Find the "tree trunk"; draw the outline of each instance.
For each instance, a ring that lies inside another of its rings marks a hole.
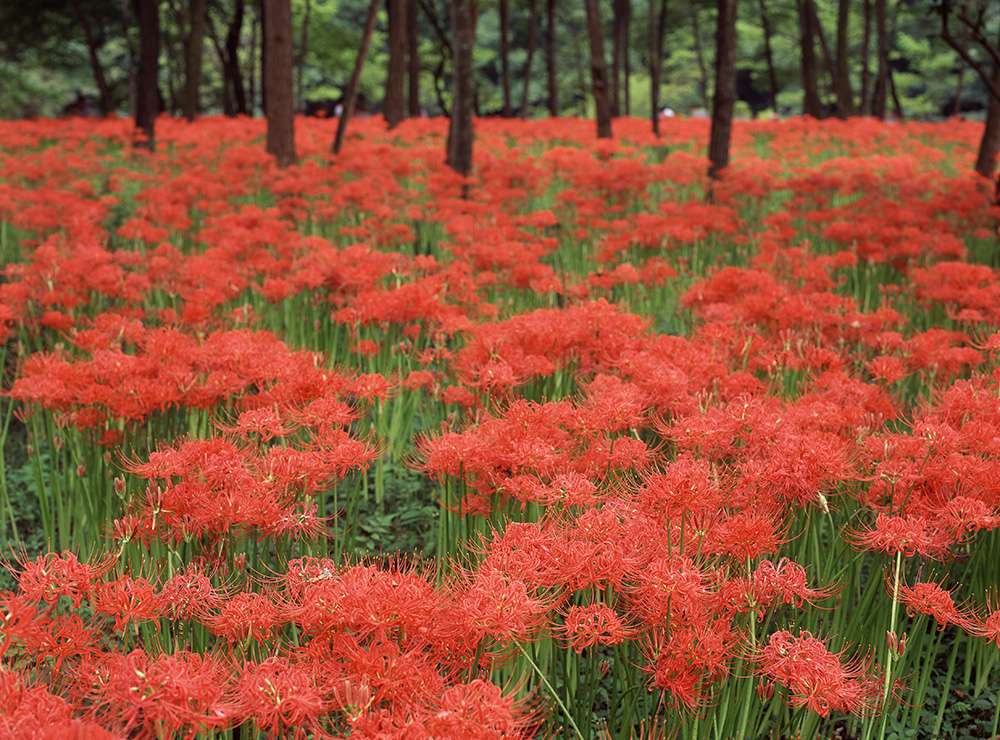
[[[467,177],[472,173],[474,85],[473,76],[473,52],[474,36],[471,0],[451,0],[451,14],[453,57],[453,98],[447,147],[447,164],[457,173]],[[468,186],[463,187],[463,195],[468,197]]]
[[[387,0],[388,20],[388,59],[383,112],[387,124],[390,129],[398,125],[405,117],[405,86],[407,34],[406,9],[406,0]]]
[[[870,61],[871,29],[871,0],[864,0],[863,7],[863,33],[861,55],[862,64],[861,77],[861,90],[859,100],[859,114],[864,115],[869,115],[871,111],[871,84]]]
[[[980,144],[975,169],[977,173],[984,177],[992,180],[995,168],[996,157],[1000,151],[1000,101],[995,97],[991,95],[988,104],[986,124]]]
[[[822,117],[822,107],[818,92],[815,50],[815,40],[814,31],[810,16],[808,0],[799,0],[798,5],[801,40],[801,69],[803,92],[803,114],[817,118]]]
[[[691,3],[691,9],[692,33],[695,53],[699,74],[699,86],[700,97],[703,106],[707,106],[708,102],[707,94],[708,84],[708,72],[701,39],[701,35],[699,14],[700,10],[697,3]]]
[[[626,43],[627,17],[630,0],[613,0],[613,22],[612,39],[613,43],[611,81],[611,117],[617,117],[621,115],[623,94],[621,88],[621,78],[623,70],[623,60],[627,53]]]
[[[989,98],[985,128],[981,139],[975,167],[975,171],[983,177],[992,180],[994,173],[997,155],[1000,151],[1000,99],[992,91]],[[994,63],[992,72],[994,87],[1000,88],[1000,64]],[[1000,200],[1000,185],[995,186],[994,201]]]
[[[597,133],[598,138],[612,138],[610,101],[608,97],[607,68],[603,52],[603,44],[600,14],[597,0],[585,0],[591,64],[591,74],[596,113]]]
[[[559,114],[556,68],[556,23],[555,0],[547,0],[547,19],[546,36],[547,58],[548,104],[549,115],[556,118]]]
[[[839,88],[836,65],[817,13],[814,0],[805,0],[808,12],[810,24],[813,30],[814,37],[818,40],[830,81],[830,92],[835,99],[839,117],[846,118],[846,109],[839,97]]]
[[[839,0],[838,7],[836,48],[837,64],[837,90],[838,104],[842,109],[844,116],[853,116],[855,112],[853,96],[850,79],[849,36],[849,22],[850,0]]]
[[[136,128],[144,132],[143,141],[136,143],[152,151],[155,146],[154,128],[159,109],[158,75],[159,71],[159,41],[160,37],[159,8],[159,0],[136,0],[136,9],[140,31],[140,47],[135,118]]]
[[[623,40],[624,43],[622,65],[623,69],[624,101],[624,114],[629,117],[631,110],[630,83],[630,72],[631,72],[629,51],[630,47],[630,32],[632,9],[631,0],[624,0],[625,3],[626,15],[624,23]]]
[[[260,89],[261,109],[266,118],[268,105],[267,96],[267,84],[268,77],[266,67],[268,60],[267,44],[268,40],[267,23],[267,14],[265,13],[264,4],[267,0],[256,0],[259,20],[260,22]]]
[[[536,40],[537,6],[537,0],[529,0],[529,20],[527,46],[527,57],[524,70],[522,99],[520,110],[520,115],[522,119],[527,118],[528,114],[529,96],[532,63],[535,50]]]
[[[354,111],[361,76],[376,24],[380,0],[371,0],[365,27],[353,70],[342,105],[342,109],[332,150],[335,155],[340,153],[347,125]]]
[[[655,136],[660,137],[660,130],[659,123],[661,106],[659,97],[660,89],[660,78],[662,62],[663,42],[667,9],[667,0],[660,0],[658,15],[656,0],[649,0],[649,41],[651,92],[652,122],[652,129]]]
[[[710,166],[709,177],[716,180],[728,166],[733,113],[736,93],[736,74],[735,63],[736,41],[736,0],[718,0],[717,30],[716,37],[716,69],[709,149]]]
[[[771,44],[772,32],[769,17],[767,13],[764,0],[758,0],[764,40],[765,61],[767,66],[772,112],[777,113],[778,109],[777,100],[778,88],[776,71],[773,58],[773,53]]]
[[[888,41],[887,18],[887,0],[875,0],[875,14],[877,57],[877,73],[871,107],[872,115],[884,121],[886,113],[886,105],[889,82],[888,77]]]
[[[80,0],[72,0],[73,11],[83,30],[88,50],[89,59],[93,75],[98,88],[102,112],[105,116],[112,112],[114,108],[109,87],[107,83],[103,68],[98,56],[98,46],[89,22],[83,10]]]
[[[279,167],[286,167],[295,162],[293,79],[293,32],[290,0],[263,0],[264,12],[264,53],[267,131],[266,151],[274,156]]]
[[[297,82],[296,80],[297,103],[296,110],[300,111],[304,110],[304,87],[303,83],[305,62],[308,45],[308,32],[311,9],[311,0],[305,0],[304,16],[300,33],[300,39],[297,62]]]
[[[501,75],[502,98],[503,100],[502,117],[510,117],[512,113],[509,54],[510,0],[500,0],[499,4]]]
[[[256,82],[257,78],[256,76],[258,33],[258,28],[261,22],[261,12],[259,0],[254,5],[254,17],[251,23],[250,36],[250,46],[247,75],[248,85],[248,107],[250,116],[254,115],[256,107]]]
[[[232,87],[235,113],[244,115],[248,114],[247,96],[244,88],[243,79],[239,63],[238,50],[240,45],[245,5],[244,0],[235,0],[235,8],[233,20],[229,27],[225,43],[227,76]]]
[[[406,6],[407,18],[407,40],[408,82],[407,97],[408,115],[413,118],[421,117],[421,110],[419,89],[420,67],[417,7],[416,0],[407,0]]]
[[[199,95],[201,79],[206,17],[206,0],[190,0],[188,28],[188,33],[185,39],[185,90],[183,104],[183,115],[189,122],[194,121],[199,112]]]

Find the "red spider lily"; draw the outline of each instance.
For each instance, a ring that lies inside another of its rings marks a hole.
[[[115,632],[122,632],[131,624],[136,625],[141,621],[159,618],[164,612],[164,601],[154,585],[142,577],[124,575],[102,585],[91,597],[91,603],[95,612],[113,619]]]
[[[596,603],[584,606],[573,605],[568,607],[564,622],[561,627],[561,632],[573,650],[580,654],[586,648],[599,644],[606,645],[616,645],[636,634],[621,619],[615,610],[602,603]]]
[[[233,720],[235,707],[224,699],[229,670],[210,656],[181,652],[170,655],[151,656],[140,650],[135,650],[126,655],[108,655],[104,663],[103,680],[95,686],[89,697],[93,704],[92,712],[105,724],[119,729],[124,734],[138,732],[147,737],[179,734],[191,740],[199,734],[227,727]]]
[[[61,738],[93,738],[97,740],[118,740],[123,736],[114,734],[96,723],[75,717],[74,707],[62,698],[49,692],[44,686],[33,686],[15,672],[5,668],[0,670],[0,736],[8,738],[38,738],[46,740]]]
[[[251,640],[261,643],[265,643],[271,640],[275,632],[284,622],[281,610],[268,593],[241,592],[220,603],[217,611],[202,613],[199,618],[213,633],[233,643],[245,642]]]
[[[940,560],[946,557],[954,539],[939,525],[922,517],[908,516],[891,516],[884,514],[878,514],[873,526],[860,529],[850,533],[851,539],[858,550],[872,550],[891,554],[901,553],[909,557],[916,555]]]
[[[488,638],[505,646],[512,642],[525,642],[534,638],[544,623],[544,619],[553,605],[551,599],[533,594],[522,580],[491,568],[480,569],[465,576],[461,594],[457,601],[459,610],[465,617],[467,628],[475,638],[477,642]]]
[[[932,616],[938,623],[938,629],[942,630],[949,625],[956,625],[971,633],[976,633],[979,617],[973,613],[965,613],[955,605],[951,592],[936,583],[928,582],[919,582],[911,586],[899,585],[897,600],[905,606],[908,613],[911,617],[918,613]],[[887,588],[891,589],[892,585],[887,582]]]
[[[829,652],[823,642],[807,631],[796,636],[786,630],[773,633],[766,644],[760,646],[753,657],[762,683],[766,680],[787,688],[790,692],[788,701],[791,706],[804,708],[823,717],[834,711],[873,717],[880,709],[884,682],[879,670],[873,667],[872,656],[858,657],[843,661],[842,655]]]
[[[234,686],[237,717],[250,721],[273,737],[307,738],[311,732],[323,735],[321,720],[334,708],[328,697],[331,689],[326,686],[324,676],[311,670],[307,666],[294,663],[287,659],[275,656],[258,663],[248,663],[241,669]]]
[[[35,560],[29,562],[24,554],[18,560],[18,574],[13,566],[7,565],[8,570],[17,577],[19,591],[25,597],[31,600],[52,604],[64,596],[70,599],[74,607],[79,607],[83,599],[100,586],[100,580],[114,566],[114,558],[107,556],[91,564],[81,563],[73,553],[65,551],[61,554],[49,553],[38,556]]]

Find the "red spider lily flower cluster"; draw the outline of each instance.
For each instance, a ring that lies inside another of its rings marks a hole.
[[[50,552],[14,557],[14,590],[0,592],[0,736],[196,737],[241,727],[272,737],[513,739],[551,734],[550,718],[619,721],[622,738],[657,721],[596,705],[601,680],[621,697],[643,684],[672,721],[729,721],[774,696],[829,721],[890,711],[919,660],[905,642],[926,625],[1000,645],[1000,615],[979,544],[1000,526],[1000,274],[969,256],[995,235],[994,213],[976,180],[952,169],[974,153],[978,124],[758,122],[735,126],[733,165],[705,204],[702,120],[665,121],[669,154],[638,120],[622,119],[615,142],[593,142],[589,124],[576,120],[478,122],[477,174],[470,189],[441,162],[444,120],[413,120],[387,133],[378,119],[355,120],[351,147],[334,160],[327,152],[331,121],[298,121],[301,164],[278,171],[259,145],[263,122],[205,117],[196,125],[160,121],[161,153],[123,154],[132,133],[126,120],[0,123],[0,342],[4,365],[0,412],[25,438]],[[402,558],[351,559],[370,490],[382,521],[403,518],[389,491],[402,464],[437,496],[435,568]],[[828,613],[874,603],[853,635],[830,634]],[[968,594],[949,568],[961,556],[975,574]],[[727,737],[767,732],[727,724]]]

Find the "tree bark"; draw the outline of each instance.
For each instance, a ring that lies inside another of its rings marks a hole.
[[[993,179],[997,156],[1000,151],[1000,99],[991,91],[989,98],[985,128],[980,143],[975,167],[975,171],[984,178]],[[1000,64],[994,62],[992,76],[993,87],[1000,88]],[[1000,194],[1000,185],[995,186],[994,200],[997,201]]]
[[[290,0],[263,0],[264,18],[264,53],[267,131],[266,151],[274,156],[279,167],[286,167],[295,162],[293,79],[293,32]]]
[[[771,39],[773,34],[769,17],[767,13],[764,0],[758,0],[764,40],[765,59],[767,68],[772,110],[776,114],[778,110],[777,98],[778,90],[776,71],[773,58],[773,52],[771,44]]]
[[[624,114],[629,117],[631,110],[630,83],[631,70],[629,50],[630,48],[630,33],[632,10],[631,0],[625,0],[626,15],[624,23],[624,27],[623,38],[624,44],[622,64],[623,69],[624,101]]]
[[[509,52],[510,0],[499,0],[499,4],[501,75],[502,98],[503,100],[502,117],[510,117],[512,113]]]
[[[74,13],[83,30],[88,50],[89,59],[93,75],[98,88],[102,111],[105,116],[114,110],[110,89],[107,83],[103,67],[98,56],[98,45],[89,22],[83,9],[80,0],[71,0]]]
[[[830,91],[836,102],[839,117],[846,118],[846,112],[839,95],[839,88],[836,64],[826,39],[825,33],[817,13],[814,0],[805,0],[813,33],[819,44],[830,81]]]
[[[232,88],[236,114],[248,115],[247,95],[244,88],[243,79],[239,64],[238,51],[244,18],[245,0],[235,0],[235,8],[233,20],[228,29],[225,45],[227,57],[226,61],[227,73]]]
[[[537,6],[537,0],[529,0],[529,21],[527,45],[527,57],[524,70],[522,99],[520,109],[520,115],[522,119],[527,118],[528,114],[529,96],[532,63],[535,50],[536,40]]]
[[[888,75],[888,41],[887,18],[887,0],[875,0],[875,15],[877,58],[877,71],[871,107],[872,114],[881,120],[885,120],[888,88],[889,84]]]
[[[863,33],[861,55],[862,62],[861,79],[861,89],[859,101],[859,114],[864,115],[869,115],[871,111],[871,84],[870,61],[871,29],[871,0],[864,0],[863,9]]]
[[[853,96],[850,79],[849,22],[850,0],[839,0],[838,7],[836,48],[837,64],[837,92],[838,102],[845,117],[853,116],[855,112]]]
[[[416,0],[407,0],[406,6],[407,18],[407,42],[408,80],[407,99],[408,115],[413,118],[421,117],[421,110],[419,89],[420,67],[417,7]]]
[[[692,34],[695,54],[699,73],[699,87],[700,97],[703,106],[707,106],[708,102],[707,92],[708,86],[708,72],[701,39],[701,34],[699,14],[700,10],[697,3],[692,3],[691,8]]]
[[[611,81],[611,117],[621,116],[623,96],[621,79],[624,68],[624,59],[627,55],[627,26],[630,7],[630,0],[613,0],[613,26],[612,37],[613,43]]]
[[[585,0],[591,64],[591,72],[593,92],[595,107],[598,138],[612,138],[611,115],[611,108],[608,96],[607,67],[603,52],[603,44],[600,14],[597,0]]]
[[[390,129],[395,127],[404,119],[405,107],[406,39],[406,0],[387,0],[388,18],[388,61],[383,114]]]
[[[348,122],[353,114],[362,72],[376,24],[380,0],[371,0],[365,27],[353,70],[342,105],[342,109],[332,150],[333,154],[340,154]]]
[[[190,0],[189,12],[188,31],[185,41],[185,90],[183,104],[183,115],[189,122],[194,121],[199,112],[199,99],[206,18],[206,0]]]
[[[158,89],[160,29],[158,0],[136,0],[136,9],[140,31],[140,47],[135,118],[136,128],[144,132],[143,140],[137,144],[153,151],[155,147],[155,120],[159,110],[159,93]]]
[[[473,110],[474,106],[473,53],[474,36],[471,0],[451,0],[451,14],[453,58],[453,99],[447,147],[447,165],[459,174],[467,177],[472,173],[473,151]],[[463,187],[463,195],[468,197],[468,186]]]
[[[308,45],[308,31],[310,19],[311,7],[311,0],[305,0],[304,16],[300,33],[300,40],[297,60],[296,61],[297,74],[296,87],[296,95],[297,101],[296,110],[300,111],[304,109],[304,69],[306,56]]]
[[[546,36],[547,58],[548,106],[550,116],[555,117],[559,115],[556,67],[556,23],[555,0],[547,0],[547,19]]]
[[[652,117],[652,131],[655,136],[660,137],[659,121],[661,104],[659,96],[660,90],[660,78],[662,62],[663,42],[667,9],[667,0],[660,0],[658,15],[656,0],[649,0],[649,43]]]
[[[716,180],[729,165],[729,153],[736,86],[735,54],[736,50],[736,0],[718,0],[715,83],[709,147],[709,156],[710,162],[709,175],[711,179]]]
[[[803,114],[817,118],[822,117],[822,107],[818,93],[814,30],[809,11],[809,0],[799,0],[798,7],[800,25],[801,51],[801,69],[803,93]]]

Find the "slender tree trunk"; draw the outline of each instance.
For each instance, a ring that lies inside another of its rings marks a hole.
[[[984,178],[993,180],[994,173],[997,156],[1000,152],[1000,98],[991,93],[989,98],[985,128],[981,140],[975,167],[975,171]],[[994,63],[992,73],[995,86],[1000,88],[1000,64]],[[995,186],[994,201],[1000,201],[1000,182]]]
[[[875,15],[877,58],[877,73],[872,102],[872,115],[884,121],[886,113],[886,103],[889,84],[888,53],[887,4],[887,0],[875,0]]]
[[[260,23],[260,69],[261,109],[266,118],[268,105],[268,97],[267,93],[268,77],[266,68],[269,57],[267,49],[268,38],[267,23],[267,16],[264,5],[267,0],[257,0],[257,5]]]
[[[837,68],[826,39],[825,33],[817,13],[814,0],[805,0],[808,12],[810,24],[813,30],[814,36],[818,41],[830,81],[830,91],[835,98],[839,117],[846,118],[846,109],[839,97],[839,86],[837,76]]]
[[[521,118],[527,118],[528,114],[529,96],[532,63],[535,50],[536,40],[537,6],[537,0],[529,0],[529,20],[527,46],[527,57],[524,70],[523,83],[523,90],[520,111]]]
[[[859,113],[864,116],[869,115],[871,111],[871,84],[870,61],[872,0],[863,0],[863,31],[861,55],[862,64],[861,77],[861,90],[859,100]]]
[[[697,3],[690,4],[691,11],[692,33],[695,53],[699,74],[699,92],[702,105],[707,107],[708,103],[707,88],[708,90],[708,72],[701,39],[701,34],[699,14],[699,7]]]
[[[598,0],[585,0],[591,62],[591,74],[596,113],[597,133],[598,138],[612,138],[610,101],[608,97],[607,70],[606,61],[604,57],[601,22],[598,4]]]
[[[764,41],[765,60],[767,68],[772,111],[777,113],[778,109],[777,101],[778,87],[771,43],[773,33],[764,0],[758,0]]]
[[[614,0],[613,5],[612,56],[611,85],[611,117],[617,117],[621,116],[622,104],[621,77],[623,69],[622,63],[625,52],[626,8],[631,0]]]
[[[624,20],[623,43],[623,59],[622,57],[624,96],[624,115],[629,116],[631,112],[630,81],[631,71],[629,50],[630,48],[630,33],[632,10],[631,0],[624,0],[624,7],[626,11],[626,15]]]
[[[406,33],[406,0],[387,0],[388,16],[388,59],[384,106],[384,117],[390,129],[395,127],[403,120],[405,113]]]
[[[371,0],[365,27],[353,70],[342,105],[342,109],[332,150],[333,154],[340,154],[348,122],[353,114],[362,72],[376,24],[380,0]]]
[[[266,109],[267,127],[266,150],[274,156],[279,167],[286,167],[295,162],[293,78],[293,32],[290,0],[263,0],[265,22],[264,27],[265,39],[264,43],[266,80],[265,88],[267,99]]]
[[[235,7],[233,20],[228,29],[225,46],[226,52],[226,64],[229,81],[232,86],[235,113],[244,115],[248,114],[247,96],[244,87],[242,73],[239,64],[238,53],[244,18],[245,0],[235,0]]]
[[[255,112],[257,99],[256,94],[256,72],[258,47],[258,28],[262,21],[261,11],[259,0],[254,3],[254,17],[251,23],[250,35],[250,46],[247,76],[248,84],[248,101],[249,115],[253,116]]]
[[[659,40],[657,36],[658,27],[657,6],[656,0],[648,0],[648,13],[649,19],[648,28],[650,91],[652,133],[659,139],[660,133],[659,121],[660,115],[660,102],[659,98],[660,88],[660,70],[661,64]]]
[[[510,0],[499,0],[499,4],[501,75],[502,98],[503,100],[502,117],[510,117],[512,113],[509,54]]]
[[[80,0],[71,0],[74,13],[83,30],[88,50],[89,59],[93,75],[98,88],[102,111],[105,116],[113,110],[113,103],[102,65],[98,56],[98,46],[89,22],[83,10]]]
[[[408,115],[413,118],[417,118],[421,116],[419,85],[420,71],[419,42],[417,10],[416,0],[407,0],[407,38],[408,84],[407,95]]]
[[[474,102],[473,58],[474,30],[471,0],[451,0],[451,20],[453,39],[453,99],[447,148],[447,164],[460,175],[469,176],[472,171],[473,143],[473,114]],[[468,196],[468,187],[463,188],[463,195]]]
[[[158,86],[160,29],[158,0],[136,0],[136,9],[140,31],[140,45],[135,118],[136,128],[143,132],[145,140],[138,144],[152,151],[155,146],[155,120],[159,110],[159,95]]]
[[[185,41],[185,90],[183,104],[183,115],[189,121],[194,121],[199,112],[199,95],[201,79],[206,17],[206,0],[190,0],[189,12],[188,31]]]
[[[546,38],[548,94],[548,107],[550,116],[555,117],[559,115],[556,67],[556,15],[555,0],[547,0],[547,15]]]
[[[137,71],[138,57],[133,40],[132,27],[129,10],[129,0],[120,0],[120,6],[123,25],[123,33],[125,38],[128,57],[128,103],[130,114],[134,117],[137,106]]]
[[[709,175],[713,180],[718,178],[729,165],[729,153],[733,115],[736,93],[736,71],[735,67],[736,37],[736,0],[718,0],[717,30],[716,37],[716,72],[709,147],[709,156],[710,162]]]
[[[837,60],[837,82],[838,88],[837,93],[838,103],[842,108],[844,116],[853,116],[855,112],[853,94],[850,79],[849,22],[850,0],[839,0],[838,5],[836,52]]]
[[[817,118],[822,117],[822,107],[818,92],[815,50],[815,38],[809,12],[808,0],[799,0],[798,5],[801,39],[801,69],[803,92],[803,111],[805,115]]]
[[[305,5],[303,21],[300,31],[300,40],[297,61],[296,59],[297,77],[296,83],[297,101],[296,110],[302,111],[304,108],[304,87],[303,83],[305,62],[308,45],[308,33],[311,9],[311,0],[305,0]]]

